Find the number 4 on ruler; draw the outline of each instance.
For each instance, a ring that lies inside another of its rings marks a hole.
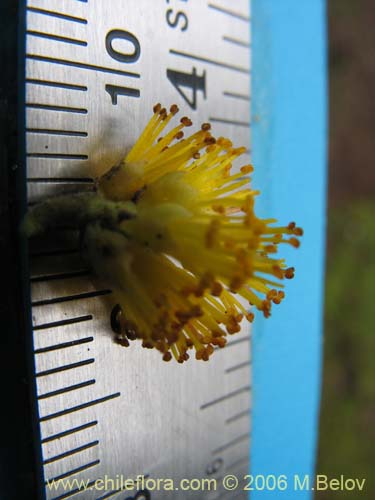
[[[193,110],[197,110],[197,92],[202,90],[203,94],[205,100],[206,98],[206,73],[204,70],[202,76],[198,75],[195,67],[193,67],[192,73],[188,73],[167,69],[167,77],[172,84],[176,89]],[[189,97],[181,88],[188,88],[192,90],[191,100]]]

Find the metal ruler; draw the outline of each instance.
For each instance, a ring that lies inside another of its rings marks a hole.
[[[43,488],[48,499],[177,499],[247,498],[241,486],[233,493],[221,488],[220,478],[230,473],[242,477],[248,469],[251,393],[250,368],[250,333],[248,327],[230,339],[226,348],[215,353],[207,364],[193,360],[183,365],[161,362],[160,353],[143,349],[136,342],[126,349],[113,342],[109,321],[111,291],[103,288],[84,266],[79,256],[77,236],[61,230],[57,235],[32,242],[30,251],[33,336],[44,481],[55,479],[84,479],[91,487],[98,478],[108,477],[107,488],[78,490],[79,483]],[[212,121],[214,134],[228,136],[238,145],[250,145],[250,8],[247,0],[28,0],[26,11],[26,116],[28,199],[33,203],[50,195],[75,190],[92,189],[92,176],[114,164],[133,143],[149,119],[153,105],[158,101],[167,106],[175,102],[198,128],[201,122]],[[135,478],[140,475],[152,478],[190,479],[218,478],[217,491],[160,491],[139,487],[139,493],[119,491],[122,478]]]

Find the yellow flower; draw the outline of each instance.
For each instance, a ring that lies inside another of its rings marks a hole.
[[[286,226],[275,226],[273,219],[258,219],[254,212],[254,197],[259,193],[251,188],[248,174],[253,170],[251,165],[244,165],[238,173],[232,173],[232,162],[245,152],[245,148],[234,148],[229,139],[213,137],[206,122],[197,133],[183,139],[183,128],[191,126],[191,121],[184,116],[178,125],[161,136],[179,109],[174,104],[168,112],[158,104],[148,125],[123,161],[97,180],[97,194],[84,198],[80,212],[84,253],[96,272],[111,285],[118,305],[112,315],[112,323],[117,331],[117,341],[125,346],[138,337],[145,348],[158,348],[166,362],[173,357],[180,362],[189,359],[189,349],[195,349],[197,359],[208,360],[215,346],[224,347],[227,335],[239,332],[243,317],[252,322],[254,315],[249,306],[254,306],[268,318],[272,304],[279,304],[284,297],[282,280],[292,278],[295,271],[276,256],[279,244],[286,243],[298,248],[302,230],[293,221]],[[39,207],[39,216],[29,216],[28,225],[47,225],[40,213],[47,211]],[[60,197],[58,202],[60,219],[65,198]]]

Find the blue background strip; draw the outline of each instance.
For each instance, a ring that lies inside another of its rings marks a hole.
[[[312,498],[312,491],[294,491],[294,476],[309,474],[313,480],[316,452],[321,370],[322,338],[322,314],[324,274],[327,116],[326,105],[326,59],[325,2],[321,0],[252,0],[253,51],[252,130],[253,159],[255,170],[253,185],[262,191],[256,205],[258,215],[276,217],[282,224],[294,220],[305,229],[301,249],[281,247],[288,264],[296,267],[296,278],[286,283],[286,300],[279,306],[274,307],[272,317],[265,321],[258,313],[254,326],[253,357],[253,376],[254,390],[251,456],[251,474],[286,474],[288,483],[286,491],[256,491],[251,493],[251,499]]]

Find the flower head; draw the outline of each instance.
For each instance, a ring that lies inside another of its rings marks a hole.
[[[208,359],[215,345],[224,347],[227,335],[240,331],[240,323],[245,316],[251,322],[254,316],[241,299],[269,316],[272,304],[279,304],[284,297],[282,279],[293,277],[294,268],[287,268],[283,260],[276,257],[279,244],[288,243],[297,248],[302,231],[293,222],[284,227],[274,226],[274,219],[261,220],[254,214],[254,197],[259,193],[251,188],[249,176],[253,169],[252,165],[245,165],[236,173],[232,173],[232,162],[245,152],[245,148],[234,148],[229,139],[212,137],[209,123],[203,124],[200,130],[185,139],[183,129],[193,124],[186,116],[162,138],[161,134],[179,110],[174,104],[168,112],[158,104],[149,123],[125,159],[98,182],[99,191],[112,200],[134,199],[138,216],[121,223],[121,229],[127,236],[127,255],[133,256],[126,266],[118,267],[124,274],[119,280],[119,301],[131,327],[131,335],[141,337],[146,347],[155,347],[164,353],[164,359],[170,359],[170,351],[178,361],[184,361],[190,348],[195,347],[197,359]]]
[[[232,164],[246,149],[235,148],[229,139],[212,137],[209,123],[202,124],[201,129],[184,139],[184,129],[193,125],[186,116],[173,128],[167,127],[179,110],[174,104],[168,112],[158,104],[151,119],[132,149],[120,163],[97,180],[97,192],[81,213],[85,215],[82,232],[84,254],[94,269],[113,289],[118,305],[112,313],[112,323],[117,333],[117,341],[126,347],[132,339],[141,339],[144,347],[158,349],[166,362],[173,357],[180,362],[186,361],[192,348],[197,359],[207,360],[216,347],[224,347],[227,336],[240,331],[240,323],[245,318],[251,322],[254,317],[251,306],[261,311],[265,317],[270,316],[272,305],[280,303],[284,297],[282,280],[294,277],[294,269],[277,256],[279,245],[286,243],[298,248],[302,229],[292,222],[285,226],[277,226],[275,219],[259,219],[254,212],[254,198],[259,193],[251,188],[249,175],[254,167],[245,164],[238,172],[232,173]]]

